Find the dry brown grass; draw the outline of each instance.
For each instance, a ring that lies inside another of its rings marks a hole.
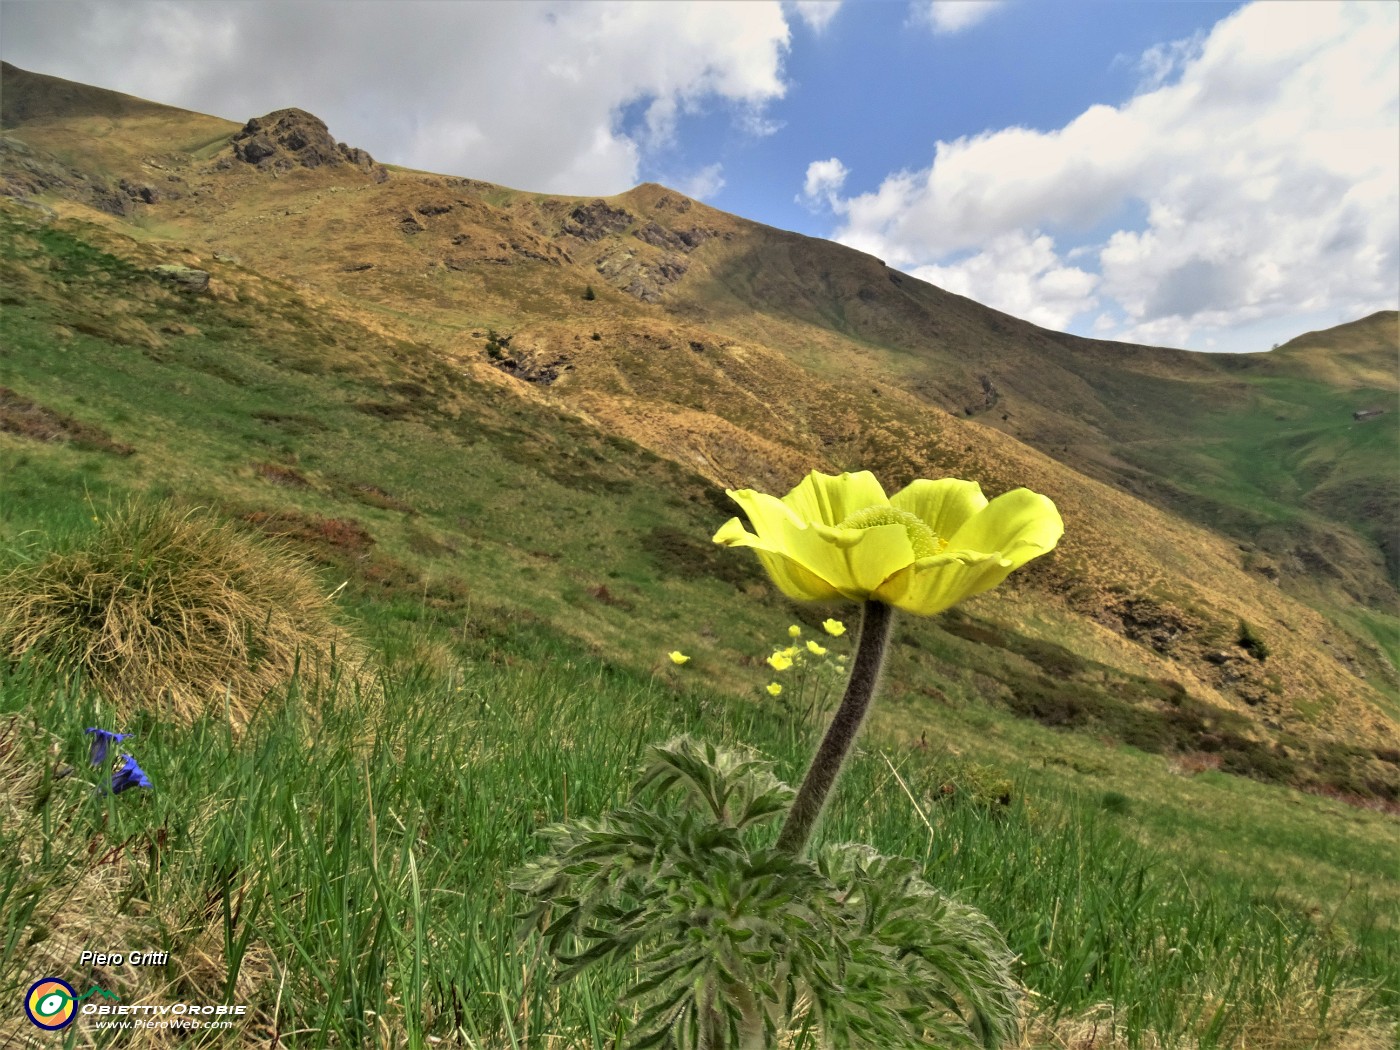
[[[43,442],[70,442],[79,448],[111,452],[125,457],[136,451],[130,446],[115,441],[100,428],[78,421],[39,404],[8,388],[0,386],[0,431]]]
[[[359,649],[336,623],[333,604],[311,567],[284,546],[241,530],[202,511],[182,511],[165,503],[132,504],[102,516],[93,531],[58,541],[0,577],[0,654],[14,660],[29,655],[80,673],[123,714],[156,706],[166,715],[187,723],[209,710],[226,711],[234,725],[245,725],[264,694],[297,674],[320,674],[334,655],[354,661]]]
[[[1294,996],[1275,1002],[1238,1031],[1207,1044],[1226,1050],[1394,1050],[1397,1029],[1393,1021],[1366,1007],[1364,993],[1354,989],[1341,992],[1333,998],[1328,1021],[1320,1021],[1316,995],[1300,988]],[[1029,1018],[1017,1050],[1195,1050],[1203,1044],[1190,1033],[1176,1040],[1163,1040],[1149,1032],[1134,1041],[1123,1024],[1115,1020],[1112,1005],[1105,1003],[1074,1015],[1051,1020],[1043,1014]],[[1208,1019],[1219,999],[1208,1003],[1203,1015]]]

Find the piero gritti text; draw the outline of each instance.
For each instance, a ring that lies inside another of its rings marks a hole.
[[[138,967],[149,966],[164,966],[168,961],[170,953],[161,951],[141,952],[123,952],[101,953],[90,951],[82,951],[78,965],[109,966],[120,966],[125,964]]]

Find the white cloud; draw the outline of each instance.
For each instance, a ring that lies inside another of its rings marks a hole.
[[[388,161],[538,190],[581,194],[618,192],[636,183],[643,156],[672,142],[678,121],[712,101],[733,108],[738,122],[751,133],[764,129],[763,108],[784,94],[783,66],[790,34],[779,0],[674,5],[616,2],[571,3],[560,0],[489,0],[471,4],[420,2],[212,0],[196,4],[150,0],[5,3],[5,58],[23,67],[241,120],[289,105],[308,109],[327,121],[333,134]],[[622,116],[634,106],[642,117],[638,129],[623,128]]]
[[[773,135],[786,126],[786,122],[772,119],[766,116],[762,104],[750,104],[740,108],[735,117],[735,125],[746,134],[754,138],[763,138]]]
[[[682,193],[697,200],[705,200],[717,195],[726,183],[722,175],[722,163],[713,163],[687,176],[665,181]]]
[[[793,8],[802,21],[814,32],[820,33],[826,29],[840,9],[842,0],[793,0]]]
[[[797,203],[804,203],[810,206],[824,204],[830,207],[840,207],[839,195],[849,172],[839,159],[834,157],[824,161],[813,161],[808,166],[804,183],[803,194],[797,198]]]
[[[955,264],[918,267],[910,271],[913,276],[1048,328],[1063,329],[1076,316],[1094,307],[1097,301],[1093,294],[1098,277],[1079,268],[1064,266],[1055,251],[1053,239],[1042,234],[1028,235],[1018,230],[996,237],[982,252]]]
[[[916,0],[911,6],[914,14],[914,20],[926,23],[938,34],[955,34],[983,21],[1003,5],[1004,0]]]
[[[1135,64],[1142,78],[1139,87],[1140,92],[1154,90],[1162,86],[1181,72],[1192,62],[1199,58],[1206,38],[1205,31],[1197,31],[1191,37],[1153,46],[1143,53]]]
[[[845,219],[836,238],[907,269],[924,268],[982,288],[991,277],[974,260],[1005,256],[1011,233],[1035,245],[1031,231],[1047,231],[1063,242],[1135,210],[1146,212],[1145,225],[1120,229],[1074,256],[1081,267],[1097,262],[1103,278],[1095,293],[1114,302],[1122,337],[1168,336],[1183,341],[1208,330],[1227,343],[1229,332],[1291,313],[1350,311],[1352,316],[1396,306],[1400,293],[1400,77],[1395,46],[1398,7],[1386,4],[1293,3],[1248,6],[1221,21],[1204,39],[1153,50],[1142,68],[1161,83],[1118,106],[1094,106],[1059,130],[1008,128],[936,145],[932,165],[921,171],[892,173],[876,190],[846,198],[829,193],[831,207]],[[1059,315],[1076,296],[1053,295],[1036,277],[1064,268],[1037,254],[1025,284],[1042,297],[1025,310]],[[946,260],[970,249],[980,254],[955,266]],[[1002,287],[1003,302],[1015,301],[1020,292]]]

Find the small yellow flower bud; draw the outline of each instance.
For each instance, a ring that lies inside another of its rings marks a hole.
[[[788,629],[788,633],[790,637],[795,638],[799,637],[802,632],[799,625],[793,624]]]

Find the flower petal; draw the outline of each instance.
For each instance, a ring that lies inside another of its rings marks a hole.
[[[779,544],[749,533],[738,518],[732,518],[720,528],[713,538],[714,542],[727,546],[753,548],[768,575],[785,595],[800,600],[831,600],[841,596],[839,591],[828,582],[790,557],[781,549]]]
[[[988,502],[977,483],[953,478],[935,480],[921,479],[912,482],[890,498],[890,503],[896,508],[913,514],[929,526],[938,537],[948,541],[966,521],[988,506]]]
[[[838,529],[823,525],[800,525],[787,515],[772,512],[772,507],[759,506],[764,524],[757,536],[747,532],[737,518],[729,520],[714,536],[714,541],[729,546],[750,546],[757,551],[763,565],[786,595],[809,600],[827,600],[839,596],[861,601],[891,575],[915,560],[905,526],[895,524],[862,529]]]
[[[890,502],[875,475],[869,471],[849,472],[833,477],[813,470],[781,500],[802,520],[834,527],[856,512],[871,506],[886,505]]]
[[[832,529],[817,525],[806,531],[811,538],[796,555],[810,568],[831,582],[847,599],[862,600],[893,575],[914,562],[914,552],[906,527],[900,523],[859,529]]]
[[[748,489],[740,490],[726,490],[726,494],[737,503],[758,536],[772,538],[783,526],[800,527],[805,521],[797,515],[782,500],[767,494]],[[721,543],[725,542],[716,534],[715,542]]]
[[[889,580],[874,596],[897,607],[919,615],[931,615],[998,585],[1015,569],[1053,548],[1063,533],[1063,522],[1050,499],[1023,488],[1001,495],[972,517],[954,534],[944,555],[918,561],[911,570]]]
[[[1011,570],[995,553],[954,558],[925,559],[886,583],[873,597],[915,615],[928,616],[943,611],[965,598],[989,589],[1002,581]]]
[[[962,551],[999,552],[1004,559],[1011,559],[1007,568],[1016,568],[1033,558],[1054,548],[1063,534],[1063,522],[1054,504],[1049,498],[1022,487],[999,496],[967,521],[949,538],[948,553]]]

